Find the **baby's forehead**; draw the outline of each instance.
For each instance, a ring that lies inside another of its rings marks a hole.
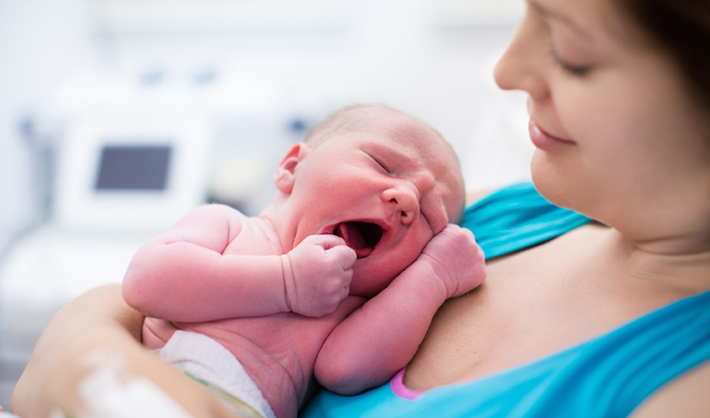
[[[431,171],[437,182],[441,184],[447,198],[453,201],[463,200],[464,192],[463,179],[458,158],[452,147],[434,128],[415,117],[384,106],[362,106],[342,111],[324,123],[315,139],[315,147],[336,137],[355,137],[369,143],[369,146],[409,155],[418,165]]]

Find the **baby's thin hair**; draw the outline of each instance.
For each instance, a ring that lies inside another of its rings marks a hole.
[[[351,105],[337,111],[329,116],[313,128],[306,137],[305,141],[311,148],[315,148],[334,136],[342,133],[365,129],[368,127],[367,118],[361,116],[366,110],[381,109],[385,109],[393,112],[402,113],[388,106],[379,104],[371,105],[355,104],[357,105]]]
[[[331,138],[340,134],[361,130],[367,130],[370,126],[366,111],[379,109],[413,117],[386,105],[378,104],[356,104],[344,108],[332,114],[312,129],[306,137],[305,141],[313,150]],[[460,161],[456,153],[450,143],[444,139],[442,135],[432,127],[426,124],[442,141],[456,161],[460,171]],[[462,206],[459,210],[455,219],[450,220],[453,223],[460,224],[465,210],[465,198]],[[465,184],[462,192],[465,197]]]

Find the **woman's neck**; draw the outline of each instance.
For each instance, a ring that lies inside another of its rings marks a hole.
[[[697,236],[679,237],[674,237],[667,239],[636,241],[630,239],[617,230],[612,228],[600,244],[602,250],[608,254],[614,254],[613,258],[619,267],[619,275],[632,280],[642,280],[650,284],[653,283],[675,289],[686,294],[696,294],[710,289],[710,250]]]

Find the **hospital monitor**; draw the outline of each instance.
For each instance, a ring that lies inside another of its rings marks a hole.
[[[101,151],[97,173],[95,189],[98,192],[124,192],[141,191],[161,192],[166,189],[172,148],[170,145],[106,145]],[[169,143],[169,139],[164,142]]]
[[[134,118],[80,121],[72,125],[60,147],[54,201],[54,214],[56,222],[63,228],[78,230],[121,231],[154,231],[167,229],[194,207],[204,202],[206,191],[206,172],[209,140],[204,123],[199,120],[184,117],[153,120]]]

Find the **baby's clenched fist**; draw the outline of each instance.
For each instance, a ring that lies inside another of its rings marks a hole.
[[[476,242],[471,231],[450,223],[444,230],[432,238],[421,253],[418,262],[428,262],[446,287],[448,297],[455,297],[464,294],[482,283],[486,277],[485,258],[483,251]]]
[[[311,317],[319,317],[334,311],[342,300],[348,295],[350,283],[353,275],[352,267],[357,258],[355,251],[347,246],[342,238],[332,235],[314,235],[308,237],[287,254],[281,256],[284,275],[284,284],[286,303],[292,312]]]

